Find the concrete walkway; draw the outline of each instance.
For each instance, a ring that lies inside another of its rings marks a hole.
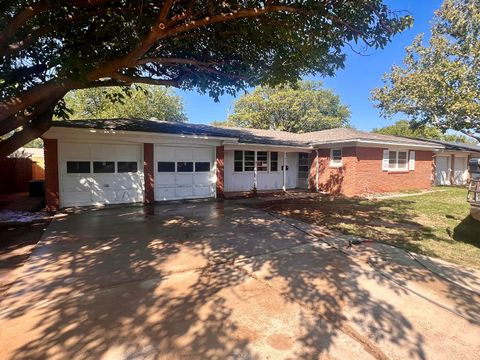
[[[0,305],[0,359],[52,359],[79,358],[120,359],[195,358],[290,359],[294,358],[383,359],[475,359],[480,351],[480,298],[475,292],[434,275],[400,254],[392,254],[389,249],[364,246],[346,251],[338,246],[342,240],[321,231],[316,234],[234,201],[169,204],[147,207],[119,207],[84,211],[54,220]]]

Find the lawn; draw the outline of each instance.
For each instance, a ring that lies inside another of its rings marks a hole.
[[[469,215],[469,206],[466,200],[466,190],[462,188],[447,188],[435,188],[436,192],[381,200],[355,199],[336,198],[327,196],[322,196],[311,198],[264,202],[261,207],[301,220],[325,226],[330,229],[342,232],[393,244],[415,252],[443,259],[455,263],[480,268],[480,224]]]

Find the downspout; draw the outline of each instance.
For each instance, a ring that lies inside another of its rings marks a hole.
[[[283,172],[283,190],[285,193],[286,189],[286,159],[287,159],[286,155],[286,151],[284,151],[283,154],[283,168],[282,166]]]
[[[257,151],[254,151],[254,183],[253,192],[256,193],[257,191]]]

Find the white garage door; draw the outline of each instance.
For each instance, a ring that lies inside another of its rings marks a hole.
[[[213,197],[215,194],[215,184],[216,180],[214,170],[215,151],[214,147],[202,148],[159,146],[155,146],[155,201],[197,198]]]
[[[449,163],[450,157],[444,156],[437,156],[435,159],[435,184],[438,185],[450,185],[449,174]]]
[[[86,144],[69,143],[61,143],[59,147],[60,161],[60,195],[61,207],[106,204],[132,203],[143,201],[143,177],[142,154],[140,145]]]
[[[455,156],[454,165],[454,177],[455,185],[465,185],[467,182],[468,178],[467,157],[459,157]]]

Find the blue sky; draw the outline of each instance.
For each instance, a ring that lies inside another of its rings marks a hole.
[[[406,46],[410,45],[415,36],[420,33],[429,33],[429,26],[434,10],[438,9],[443,1],[440,0],[387,0],[386,2],[392,10],[406,10],[415,18],[413,27],[394,37],[391,43],[383,50],[368,49],[366,57],[347,50],[347,58],[344,69],[337,72],[336,76],[331,78],[312,77],[308,79],[322,80],[327,88],[331,89],[340,96],[343,103],[348,104],[352,112],[351,123],[355,128],[366,131],[391,124],[393,121],[382,118],[369,99],[371,89],[382,85],[381,76],[390,69],[393,64],[400,64],[404,58]],[[190,122],[207,124],[213,121],[224,121],[232,108],[235,98],[231,96],[223,96],[218,103],[206,95],[201,95],[194,91],[176,91],[184,98],[186,112]]]

